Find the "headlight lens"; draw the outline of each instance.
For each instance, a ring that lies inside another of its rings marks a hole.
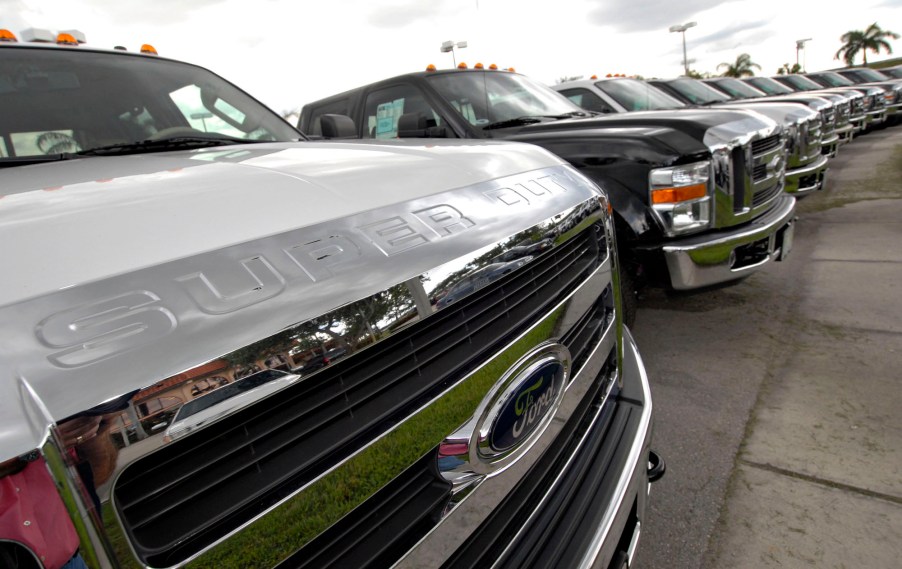
[[[712,211],[709,179],[711,167],[710,160],[691,164],[651,170],[650,176],[650,199],[654,211],[668,235],[677,235],[707,229],[712,223]]]

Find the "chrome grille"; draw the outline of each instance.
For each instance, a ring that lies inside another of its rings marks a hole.
[[[836,124],[836,112],[834,107],[833,107],[823,109],[820,113],[821,117],[822,131],[825,136],[834,132]]]
[[[758,207],[769,202],[780,194],[782,190],[782,184],[774,184],[753,195],[752,202],[752,207]]]
[[[265,404],[253,404],[218,422],[215,427],[196,432],[132,463],[118,478],[113,489],[116,512],[138,557],[149,565],[170,566],[193,556],[321,475],[430,401],[456,380],[472,370],[574,290],[606,259],[608,249],[603,228],[595,221],[578,234],[510,274],[399,333],[284,390]],[[613,314],[605,310],[601,321],[608,324]]]

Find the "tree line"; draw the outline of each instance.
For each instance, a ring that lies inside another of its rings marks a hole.
[[[854,66],[856,57],[861,53],[863,61],[863,66],[867,66],[867,55],[869,51],[877,54],[885,50],[888,54],[892,54],[891,40],[899,39],[900,35],[892,31],[883,29],[875,21],[864,30],[851,30],[842,35],[840,39],[843,43],[842,47],[836,52],[834,58],[842,60],[847,66]],[[721,76],[738,78],[749,76],[754,76],[756,69],[761,71],[761,66],[753,61],[748,53],[739,54],[734,62],[724,62],[717,65],[718,70],[725,69]],[[777,74],[785,74],[798,73],[803,71],[798,63],[791,64],[786,63],[777,70]],[[703,76],[697,72],[691,71],[690,76]]]

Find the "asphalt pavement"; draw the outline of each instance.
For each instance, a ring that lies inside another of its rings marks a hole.
[[[890,568],[902,566],[902,196],[902,125],[865,134],[844,147],[831,165],[826,189],[801,200],[792,255],[736,285],[689,295],[651,291],[641,301],[634,333],[650,375],[656,415],[654,446],[668,461],[668,475],[655,484],[635,566],[643,568],[757,568],[761,567]]]

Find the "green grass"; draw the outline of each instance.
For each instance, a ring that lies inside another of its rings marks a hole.
[[[815,213],[858,202],[883,199],[902,199],[902,145],[896,145],[890,159],[874,170],[874,174],[867,178],[843,181],[838,189],[831,185],[828,189],[800,200],[798,204],[798,212],[803,213]],[[857,144],[853,140],[852,145]]]

